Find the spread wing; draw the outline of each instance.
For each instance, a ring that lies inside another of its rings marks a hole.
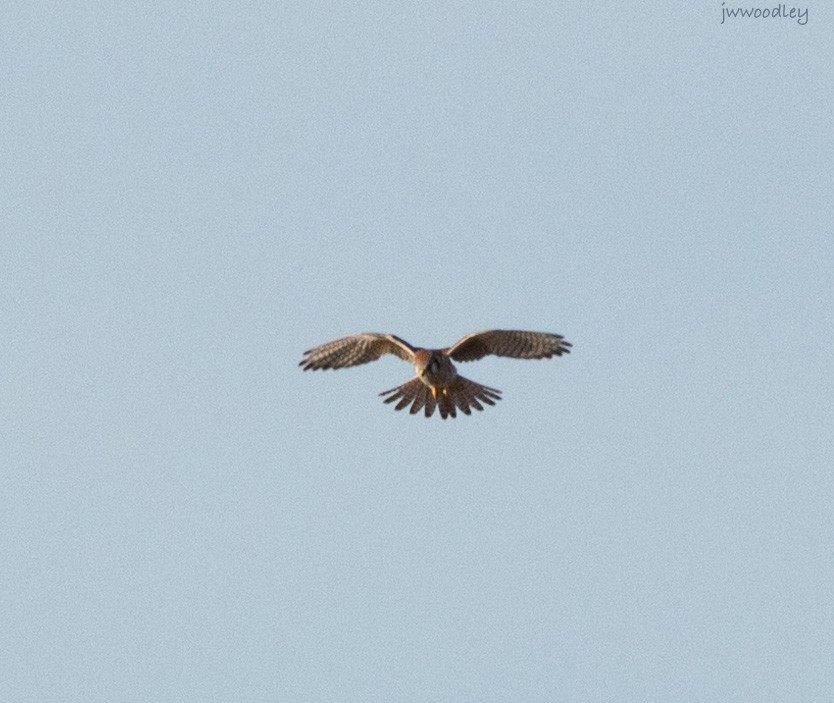
[[[489,355],[522,359],[534,359],[549,358],[569,353],[571,345],[560,335],[545,333],[511,330],[491,330],[467,335],[445,351],[448,356],[459,362],[477,360]]]
[[[415,349],[402,339],[390,334],[364,333],[342,338],[308,350],[304,353],[304,357],[299,364],[305,370],[336,369],[359,365],[374,361],[386,354],[393,354],[404,360],[412,362]]]

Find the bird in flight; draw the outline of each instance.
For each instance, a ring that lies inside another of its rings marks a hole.
[[[386,354],[392,354],[412,364],[416,374],[415,378],[397,387],[380,393],[386,403],[398,401],[394,410],[400,410],[411,404],[409,412],[414,415],[424,408],[425,417],[431,417],[437,408],[442,418],[456,417],[456,408],[469,416],[472,408],[483,411],[483,404],[492,405],[501,398],[501,391],[474,382],[459,375],[452,361],[462,362],[478,360],[488,355],[521,359],[542,359],[569,353],[572,345],[560,335],[545,333],[509,330],[491,330],[467,335],[450,347],[442,349],[428,349],[414,347],[397,336],[389,334],[365,333],[345,337],[307,350],[299,364],[304,370],[336,369],[359,365],[374,361]]]

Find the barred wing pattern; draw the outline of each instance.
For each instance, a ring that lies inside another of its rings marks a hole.
[[[393,354],[406,361],[413,362],[414,348],[400,338],[389,334],[365,333],[342,338],[308,350],[304,353],[304,357],[299,364],[304,370],[336,369],[360,365],[374,361],[386,354]]]
[[[564,340],[563,336],[554,334],[512,330],[490,330],[465,336],[451,347],[446,350],[446,354],[454,360],[460,362],[477,360],[489,355],[522,359],[539,359],[562,355],[570,352],[571,344]]]

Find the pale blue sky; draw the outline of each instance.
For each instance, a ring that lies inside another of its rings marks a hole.
[[[810,701],[834,698],[834,368],[834,117],[834,16],[826,3],[808,6],[809,21],[737,19],[721,24],[721,3],[379,3],[119,4],[14,2],[0,10],[3,108],[0,112],[0,299],[5,363],[0,367],[3,468],[0,521],[0,699],[6,701]],[[575,344],[571,356],[537,363],[492,359],[465,366],[466,376],[505,391],[496,408],[445,422],[393,412],[376,394],[409,379],[412,370],[395,358],[340,372],[302,373],[296,366],[305,348],[360,331],[394,332],[416,345],[442,346],[491,326],[558,332]]]

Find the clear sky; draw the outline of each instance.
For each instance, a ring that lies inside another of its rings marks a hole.
[[[828,3],[810,4],[806,25],[789,18],[725,18],[721,3],[269,2],[244,3],[7,3],[0,12],[0,243],[2,482],[0,513],[0,701],[450,701],[817,701],[834,699],[834,323],[834,15]],[[341,372],[302,373],[296,365],[308,347],[361,331],[392,332],[417,345],[446,346],[469,332],[498,327],[557,332],[574,344],[572,355],[546,361],[485,360],[464,366],[465,376],[505,391],[497,407],[446,422],[394,412],[376,394],[409,379],[413,371],[395,357]]]

